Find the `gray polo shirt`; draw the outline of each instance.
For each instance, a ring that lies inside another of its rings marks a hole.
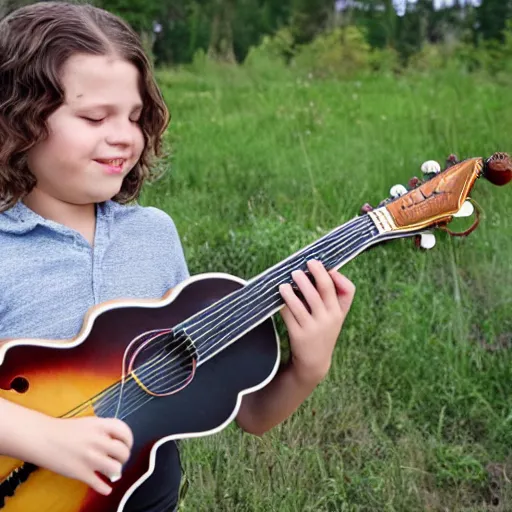
[[[23,338],[70,339],[78,333],[87,310],[94,305],[113,299],[128,298],[158,298],[189,275],[182,248],[174,223],[166,213],[153,207],[127,206],[110,201],[96,205],[97,218],[94,248],[77,231],[42,217],[20,202],[0,215],[0,338]],[[130,500],[125,510],[164,512],[174,507],[179,479],[179,463],[174,443],[170,442],[159,448],[154,473],[133,496],[138,505],[132,508]]]

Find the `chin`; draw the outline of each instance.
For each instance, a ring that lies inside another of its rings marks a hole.
[[[110,200],[114,197],[120,192],[120,188],[112,191],[104,191],[100,193],[92,194],[89,197],[91,198],[91,202],[98,203],[106,202],[106,201]]]

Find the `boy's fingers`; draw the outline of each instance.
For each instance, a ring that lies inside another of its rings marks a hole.
[[[131,430],[126,423],[121,420],[109,418],[106,421],[105,425],[107,433],[112,437],[119,440],[131,449],[133,445],[133,434]]]
[[[337,305],[336,289],[331,276],[320,261],[316,260],[310,260],[307,264],[309,269],[315,280],[316,289],[327,309],[330,309]]]
[[[284,284],[279,287],[279,290],[283,298],[291,313],[294,317],[299,326],[304,326],[306,322],[310,315],[305,306],[302,302],[295,294],[290,284]]]
[[[322,297],[320,295],[315,286],[311,281],[309,277],[303,272],[299,271],[295,271],[292,273],[292,277],[310,309],[313,314],[320,312],[322,308],[324,308]]]
[[[126,463],[129,458],[130,454],[130,449],[122,441],[115,439],[109,439],[108,446],[105,447],[106,454],[123,464]]]
[[[88,483],[89,487],[90,487],[100,494],[104,495],[106,496],[110,494],[112,490],[112,488],[99,477],[94,473],[92,477]]]
[[[284,321],[289,332],[293,332],[296,328],[300,327],[297,321],[294,316],[291,312],[288,306],[284,306],[280,311],[280,313]]]
[[[336,289],[338,302],[345,317],[347,315],[353,301],[356,289],[355,285],[348,278],[336,271],[331,271],[330,274]]]

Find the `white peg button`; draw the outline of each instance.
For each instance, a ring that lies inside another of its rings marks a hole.
[[[390,196],[394,199],[395,199],[407,193],[408,192],[406,188],[402,185],[401,184],[397,184],[390,189]]]
[[[430,232],[423,232],[425,233],[421,233],[420,238],[421,238],[420,243],[420,247],[424,249],[431,249],[435,246],[436,242],[435,236]]]
[[[433,160],[429,160],[424,162],[421,167],[421,171],[426,174],[433,173],[437,174],[441,172],[441,168],[439,163],[438,162]]]
[[[468,201],[465,201],[459,211],[452,216],[457,217],[467,217],[471,216],[474,212],[474,207],[472,203]]]

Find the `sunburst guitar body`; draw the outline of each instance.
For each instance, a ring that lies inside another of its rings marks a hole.
[[[187,341],[176,340],[167,329],[242,286],[242,280],[225,275],[209,275],[192,277],[157,301],[113,301],[94,308],[90,313],[79,336],[66,342],[35,340],[4,341],[0,348],[3,359],[0,369],[0,397],[55,417],[69,418],[90,415],[122,418],[131,428],[135,437],[130,459],[124,468],[122,478],[113,484],[113,492],[107,497],[98,494],[82,483],[7,457],[0,457],[0,505],[1,512],[105,512],[122,511],[132,493],[153,471],[155,452],[159,445],[173,439],[208,435],[223,429],[235,416],[244,394],[264,386],[277,370],[279,359],[279,344],[272,320],[267,319],[203,365],[194,370]],[[145,348],[139,333],[161,331],[166,340],[149,349]],[[127,371],[131,362],[140,368],[153,359],[148,370],[136,378],[137,370]],[[163,350],[157,361],[154,355]]]

